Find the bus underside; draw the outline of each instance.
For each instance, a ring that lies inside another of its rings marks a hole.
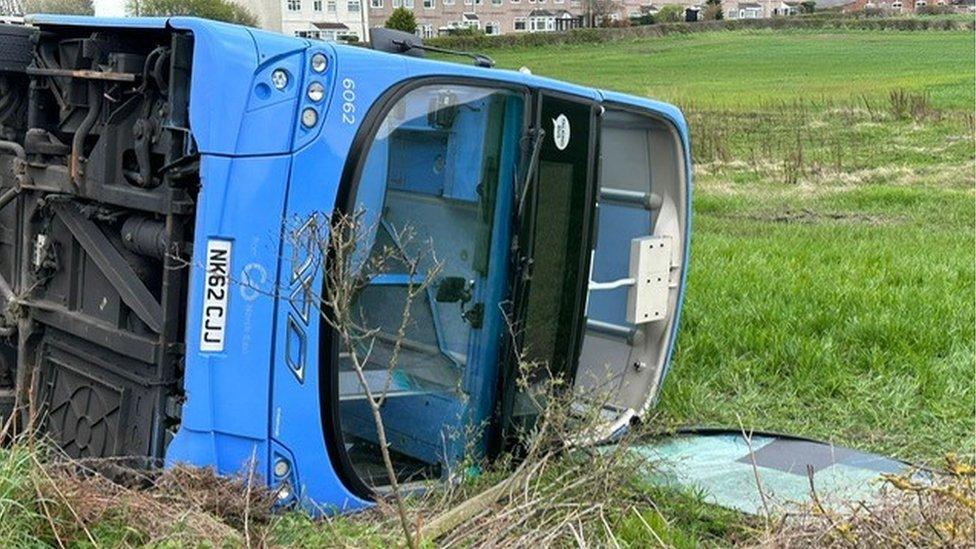
[[[4,418],[11,417],[15,400],[21,405],[17,417],[24,428],[40,417],[38,427],[72,457],[130,456],[159,459],[179,420],[187,277],[198,174],[188,132],[187,109],[192,41],[190,35],[141,29],[101,32],[81,27],[46,27],[42,30],[7,26],[0,27],[0,254],[0,332],[3,336],[0,366]]]

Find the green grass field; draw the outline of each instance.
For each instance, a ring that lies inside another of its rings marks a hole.
[[[694,227],[690,276],[677,352],[654,424],[722,425],[793,433],[914,460],[934,461],[950,451],[973,458],[976,259],[974,173],[974,64],[972,32],[873,32],[736,31],[707,33],[604,44],[487,51],[505,68],[530,67],[534,73],[673,102],[684,108],[691,123],[695,163]],[[725,544],[748,538],[752,522],[736,514],[701,504],[692,495],[649,491],[660,514],[616,517],[611,526],[623,546]],[[29,457],[17,452],[0,464],[0,542],[57,544],[29,488],[17,480],[33,475]],[[355,517],[315,523],[293,512],[272,520],[267,543],[306,546],[390,546],[398,533]],[[74,527],[74,545],[124,545],[148,539],[122,512],[84,532]],[[591,533],[594,545],[606,544],[601,524]],[[66,514],[68,527],[78,521]]]
[[[975,75],[971,32],[853,32],[757,31],[709,33],[597,45],[564,46],[553,50],[514,49],[490,52],[503,67],[529,66],[534,73],[670,101],[684,107],[691,123],[697,165],[691,271],[678,349],[659,410],[662,418],[679,423],[738,426],[800,434],[910,459],[935,460],[947,452],[974,454],[974,244],[973,84]],[[928,114],[896,117],[891,92],[920,97]]]
[[[684,107],[731,109],[749,111],[769,102],[795,99],[857,101],[866,96],[873,98],[899,88],[928,92],[939,107],[970,109],[974,102],[972,45],[971,34],[963,32],[817,32],[784,30],[700,33],[629,42],[569,45],[555,48],[515,48],[488,52],[503,68],[529,67],[535,74],[672,102]]]

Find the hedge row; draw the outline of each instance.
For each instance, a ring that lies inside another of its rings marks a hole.
[[[512,47],[595,43],[723,30],[786,29],[884,30],[907,31],[932,30],[976,30],[976,23],[971,19],[944,17],[822,17],[814,15],[808,16],[731,20],[707,21],[688,23],[668,23],[620,28],[595,28],[575,29],[564,32],[536,33],[513,33],[495,36],[479,35],[470,36],[440,37],[424,40],[428,44],[441,47],[464,50]]]

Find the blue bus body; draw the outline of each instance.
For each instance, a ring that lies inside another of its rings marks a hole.
[[[371,115],[396,88],[430,82],[472,83],[487,87],[500,86],[528,94],[545,93],[587,102],[601,113],[605,110],[648,117],[674,135],[676,145],[673,170],[680,175],[677,221],[681,223],[674,256],[682,258],[672,286],[674,304],[664,337],[662,365],[648,388],[645,409],[635,407],[614,429],[618,429],[650,407],[665,376],[677,329],[687,264],[691,213],[691,169],[688,127],[680,111],[672,105],[637,97],[584,87],[514,71],[482,68],[384,53],[362,48],[282,36],[249,28],[184,17],[115,19],[37,15],[32,23],[42,28],[151,29],[190,33],[193,41],[189,112],[190,129],[200,161],[200,189],[197,197],[186,315],[183,389],[186,393],[178,432],[165,449],[165,462],[214,467],[220,474],[236,474],[250,466],[274,488],[288,486],[281,503],[297,502],[309,509],[344,512],[370,506],[369,495],[353,488],[339,470],[335,448],[329,448],[330,430],[322,418],[330,403],[322,387],[329,370],[322,340],[325,329],[314,304],[301,300],[302,288],[323,286],[320,258],[311,258],[290,229],[317,215],[330,215],[349,192],[343,189],[351,156]],[[225,317],[216,348],[202,344],[208,321],[207,253],[222,254],[230,283],[222,313]],[[617,212],[608,207],[597,222],[599,235],[649,235],[648,217],[623,203]],[[603,310],[610,319],[626,300],[626,291],[612,295],[583,297],[592,316]],[[596,256],[593,272],[626,270],[626,252]],[[313,81],[324,85],[324,97],[316,102],[306,94]],[[317,53],[325,56],[328,65],[322,73],[313,70],[311,60]],[[494,392],[497,371],[481,381],[485,392]],[[503,288],[510,273],[495,273],[494,287]],[[287,84],[278,89],[275,72],[287,75]],[[309,126],[301,119],[311,109],[316,121]],[[438,416],[410,420],[437,424]]]

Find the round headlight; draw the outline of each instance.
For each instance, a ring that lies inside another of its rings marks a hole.
[[[317,73],[321,73],[325,71],[328,65],[328,59],[324,54],[320,53],[315,53],[311,58],[311,67],[313,71]]]
[[[324,98],[324,94],[325,90],[323,85],[319,82],[312,82],[309,86],[307,90],[307,96],[310,101],[315,102],[319,102]]]
[[[302,111],[301,120],[302,124],[307,128],[313,127],[317,122],[317,113],[315,109],[307,108]]]
[[[277,69],[272,72],[271,79],[273,86],[278,90],[282,90],[286,88],[288,84],[289,79],[288,74],[284,69]]]
[[[274,463],[274,472],[277,477],[284,477],[288,475],[290,471],[290,465],[287,460],[280,458]]]

